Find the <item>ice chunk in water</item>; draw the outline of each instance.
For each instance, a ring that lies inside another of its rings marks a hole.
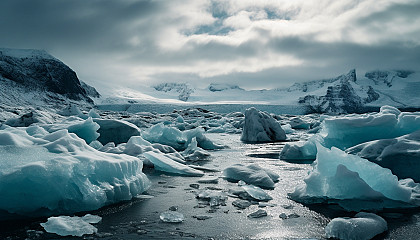
[[[337,148],[327,149],[317,144],[318,152],[313,170],[305,180],[303,185],[297,187],[291,197],[296,200],[306,201],[311,198],[324,199],[360,199],[369,201],[374,200],[387,199],[409,203],[413,200],[412,189],[401,184],[395,175],[388,169],[383,168],[376,164],[368,161],[357,156],[347,154]]]
[[[261,168],[259,165],[255,164],[248,165],[246,166],[242,164],[234,164],[223,171],[224,176],[229,180],[237,181],[241,180],[249,184],[250,184],[266,188],[274,188],[274,182],[278,182],[279,175],[267,169]]]
[[[327,238],[336,238],[346,240],[358,239],[362,240],[366,240],[371,239],[375,236],[387,230],[387,222],[381,217],[375,214],[371,213],[359,212],[361,213],[356,214],[354,218],[335,218],[326,226],[325,230]]]
[[[232,205],[240,209],[245,209],[249,207],[250,205],[251,207],[251,202],[250,202],[246,200],[244,200],[238,199],[234,201],[233,200]]]
[[[267,212],[264,210],[260,209],[248,215],[247,217],[252,218],[259,218],[267,216]]]
[[[83,217],[76,217],[78,216],[72,217],[68,216],[50,217],[46,223],[42,223],[40,224],[46,231],[50,233],[54,233],[61,236],[78,236],[80,237],[86,234],[92,234],[97,232],[97,228],[90,224],[92,223],[96,223],[100,222],[102,218],[98,216],[88,214]]]
[[[228,199],[226,193],[218,191],[207,190],[203,190],[199,192],[196,197],[199,199],[201,199],[209,201],[210,206],[217,206],[225,204],[226,200]]]
[[[161,213],[160,218],[163,222],[172,223],[180,223],[184,221],[184,215],[181,213],[174,211],[168,211]]]
[[[242,141],[247,142],[269,142],[282,141],[286,139],[286,135],[284,131],[276,120],[267,113],[261,112],[254,108],[250,108],[245,111],[245,121],[241,138]]]
[[[260,201],[267,201],[272,200],[272,197],[265,192],[265,191],[258,187],[253,185],[245,185],[241,187],[253,198]]]
[[[157,170],[174,174],[176,174],[188,176],[203,176],[204,174],[202,171],[189,167],[188,166],[173,160],[161,153],[151,152],[146,152],[142,154],[146,157],[146,158],[152,162],[156,170]]]
[[[196,137],[194,137],[191,142],[188,146],[182,153],[186,160],[196,161],[197,160],[203,160],[207,159],[210,155],[210,153],[203,149],[198,147]]]

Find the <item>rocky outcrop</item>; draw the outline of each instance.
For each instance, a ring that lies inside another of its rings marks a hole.
[[[86,89],[91,93],[97,94],[96,90],[91,87],[86,84],[82,85],[74,71],[69,67],[59,60],[55,58],[46,52],[41,50],[5,49],[0,49],[0,79],[3,81],[11,81],[24,88],[28,91],[45,91],[61,95],[73,100],[83,100],[91,103],[93,102],[89,94]]]
[[[324,96],[308,95],[300,99],[299,98],[299,103],[305,105],[309,107],[311,111],[321,113],[351,113],[360,112],[363,106],[363,102],[360,96],[358,96],[352,86],[352,83],[356,83],[357,79],[356,76],[356,72],[353,68],[348,74],[342,75],[334,79],[333,83],[335,84],[327,87],[326,93]]]

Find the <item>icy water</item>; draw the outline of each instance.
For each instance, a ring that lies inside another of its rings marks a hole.
[[[197,199],[195,193],[203,189],[209,189],[226,192],[230,189],[237,187],[237,183],[231,183],[219,177],[217,184],[210,184],[198,183],[199,177],[186,177],[169,175],[149,169],[144,169],[152,182],[152,188],[146,193],[150,197],[144,197],[104,208],[92,213],[103,217],[102,222],[96,225],[98,229],[98,234],[84,237],[84,239],[255,239],[324,239],[324,228],[331,218],[339,216],[353,216],[355,213],[346,213],[333,207],[319,206],[308,207],[290,200],[287,194],[293,191],[296,185],[300,184],[311,168],[309,163],[301,164],[285,162],[278,159],[279,153],[285,143],[245,144],[239,141],[240,135],[226,134],[207,134],[209,138],[230,148],[211,152],[212,156],[209,160],[193,163],[209,168],[220,170],[220,172],[211,172],[207,171],[205,176],[222,176],[221,170],[235,163],[256,163],[279,174],[281,179],[276,185],[274,190],[266,190],[274,199],[268,202],[271,206],[261,207],[255,204],[241,211],[231,204],[238,198],[229,196],[225,206],[211,208],[202,201]],[[420,214],[417,212],[381,213],[388,222],[389,231],[375,239],[419,239],[420,233]],[[42,230],[38,223],[47,221],[45,218],[28,222],[8,222],[0,225],[0,239],[82,239],[74,237],[59,237],[53,234],[37,232]],[[159,218],[160,214],[172,207],[177,208],[179,212],[184,214],[185,220],[181,223],[164,223]],[[269,216],[254,219],[247,216],[259,209],[264,209]],[[292,217],[285,219],[278,217],[282,213]],[[199,184],[199,189],[191,188],[190,184]]]

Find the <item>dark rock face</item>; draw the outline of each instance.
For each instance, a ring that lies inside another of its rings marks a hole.
[[[364,99],[364,101],[365,103],[369,103],[377,100],[377,98],[378,100],[380,96],[370,85],[369,88],[367,92],[368,97]]]
[[[88,96],[92,97],[97,98],[101,97],[100,93],[93,87],[89,85],[82,81],[80,81],[81,85],[81,86],[86,92]]]
[[[325,96],[308,95],[300,99],[299,103],[303,104],[309,107],[313,112],[324,113],[353,113],[360,112],[360,110],[363,106],[362,100],[355,92],[352,86],[351,87],[351,82],[357,82],[356,73],[353,68],[348,74],[337,77],[334,82],[338,82],[333,86],[329,86]]]
[[[384,84],[385,84],[389,87],[392,87],[393,83],[395,77],[404,78],[406,78],[414,72],[409,70],[405,70],[387,71],[381,71],[377,70],[375,71],[368,72],[365,74],[365,78],[366,77],[374,82],[375,85]]]
[[[75,72],[70,68],[44,51],[34,50],[18,50],[0,49],[0,78],[7,79],[17,83],[23,86],[29,90],[42,90],[63,95],[73,100],[84,100],[88,102],[93,102],[89,97],[89,95],[79,80]]]

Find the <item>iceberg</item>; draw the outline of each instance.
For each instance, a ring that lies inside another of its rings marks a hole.
[[[194,137],[188,146],[182,153],[186,160],[196,161],[199,160],[203,160],[207,159],[210,155],[210,153],[205,150],[198,147],[198,143],[197,142],[196,137]]]
[[[250,108],[245,111],[245,120],[241,137],[241,141],[248,142],[269,142],[282,141],[286,140],[286,135],[284,131],[276,120],[267,113],[261,112],[254,108]]]
[[[394,138],[420,130],[420,113],[402,112],[395,108],[390,106],[382,106],[379,113],[358,115],[356,114],[324,119],[322,123],[320,132],[312,137],[305,144],[286,144],[280,155],[280,159],[315,159],[316,153],[316,149],[314,146],[318,143],[328,148],[335,147],[344,150],[350,147],[366,142],[381,139]]]
[[[224,177],[228,180],[235,181],[239,181],[241,180],[248,184],[258,186],[265,188],[274,188],[274,184],[278,181],[279,175],[267,169],[262,168],[257,164],[251,164],[246,166],[242,164],[234,164],[223,171]]]
[[[15,215],[34,217],[41,216],[49,216],[55,214],[71,214],[77,212],[95,210],[101,207],[124,200],[128,200],[150,188],[150,182],[142,170],[142,161],[137,158],[126,155],[120,155],[101,152],[91,147],[74,133],[70,133],[65,129],[50,133],[37,126],[25,128],[14,128],[8,127],[0,129],[0,207],[1,217],[6,219]]]
[[[112,119],[99,119],[95,118],[92,120],[100,126],[98,132],[100,135],[97,140],[103,144],[107,144],[109,142],[113,142],[116,144],[122,143],[126,143],[132,136],[140,136],[140,129],[133,124],[125,121]]]
[[[374,162],[383,167],[389,169],[397,176],[401,179],[408,178],[412,178],[415,182],[420,182],[420,131],[417,131],[400,137],[389,139],[382,139],[360,144],[346,150],[347,153],[354,154],[370,161]]]
[[[359,210],[365,207],[362,205],[345,205],[345,201],[340,200],[361,200],[368,202],[383,202],[383,204],[392,204],[384,207],[391,207],[398,202],[402,202],[402,206],[415,206],[418,194],[414,187],[410,187],[406,184],[402,184],[394,174],[389,170],[367,160],[354,155],[348,154],[341,150],[334,147],[330,150],[318,144],[317,147],[318,151],[316,160],[313,169],[302,185],[297,186],[294,192],[290,194],[292,199],[306,203],[329,200],[339,200],[337,203],[349,210]],[[381,204],[375,203],[378,208],[383,207]]]
[[[149,160],[149,161],[153,163],[155,169],[159,171],[175,174],[187,176],[202,176],[205,174],[201,171],[195,169],[181,163],[175,161],[161,153],[158,153],[150,151],[142,154]]]
[[[102,219],[101,217],[89,214],[82,217],[73,216],[75,217],[66,216],[52,217],[48,218],[47,222],[39,224],[49,233],[54,233],[61,236],[76,236],[80,237],[86,234],[92,234],[97,233],[98,229],[90,224],[99,223]]]
[[[100,134],[96,131],[101,127],[91,119],[93,118],[88,118],[84,120],[77,117],[68,117],[61,122],[52,124],[40,124],[39,126],[43,128],[47,131],[51,133],[62,130],[66,130],[71,133],[75,133],[79,137],[85,140],[88,144],[94,141],[98,138]]]
[[[372,213],[361,212],[356,214],[354,218],[335,218],[331,220],[328,224],[325,229],[327,239],[328,238],[334,238],[346,240],[351,240],[355,239],[360,240],[367,240],[371,239],[377,235],[384,232],[388,229],[386,221],[381,217],[377,215]]]

